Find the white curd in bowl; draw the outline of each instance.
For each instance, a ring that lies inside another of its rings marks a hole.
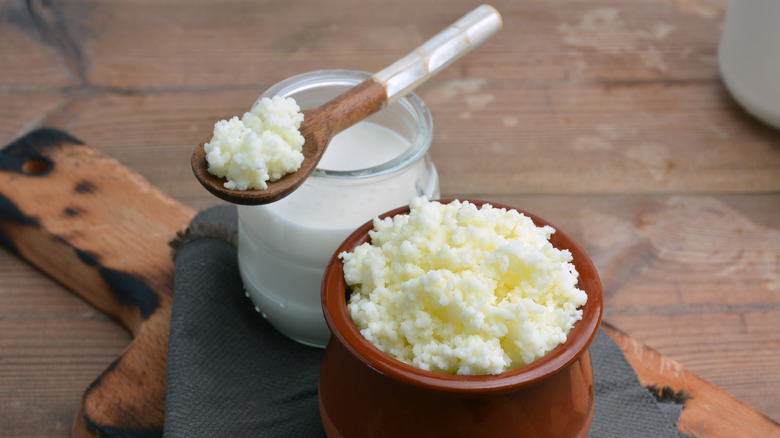
[[[582,307],[587,301],[587,294],[577,287],[578,274],[569,251],[556,248],[548,241],[555,230],[549,226],[537,227],[530,218],[516,211],[484,205],[480,208],[469,202],[456,200],[447,204],[416,198],[410,204],[410,213],[373,221],[370,241],[338,256],[344,261],[345,282],[351,289],[348,310],[361,335],[382,351],[401,361],[425,370],[458,375],[499,374],[535,361],[565,341],[574,324],[582,318]]]

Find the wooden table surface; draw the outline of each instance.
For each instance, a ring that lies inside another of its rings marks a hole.
[[[754,120],[737,105],[721,82],[716,57],[727,0],[498,0],[492,3],[504,16],[504,30],[417,90],[434,115],[435,135],[431,153],[439,172],[442,196],[479,198],[510,204],[543,216],[578,240],[594,259],[605,287],[605,321],[758,410],[776,424],[780,417],[780,131]],[[42,126],[58,127],[116,159],[183,204],[199,209],[219,203],[192,176],[188,160],[194,146],[209,134],[216,120],[243,113],[267,87],[294,74],[333,67],[377,72],[479,4],[462,0],[322,1],[42,1],[0,0],[0,146]],[[108,318],[4,248],[0,250],[0,429],[12,436],[68,436],[83,391],[130,342],[130,335]]]

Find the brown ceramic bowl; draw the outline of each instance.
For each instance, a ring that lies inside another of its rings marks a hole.
[[[319,382],[319,404],[322,421],[328,437],[571,437],[586,436],[592,419],[594,403],[593,375],[588,348],[597,332],[602,316],[602,288],[596,269],[583,249],[558,228],[550,239],[556,248],[569,250],[579,274],[579,287],[587,293],[588,299],[583,308],[583,318],[575,324],[564,343],[533,363],[496,375],[466,376],[449,375],[423,370],[401,362],[382,352],[361,335],[348,314],[346,304],[350,292],[343,277],[343,266],[337,255],[370,240],[367,232],[374,227],[369,221],[348,237],[335,253],[325,272],[322,291],[323,312],[332,335],[324,353]],[[516,210],[531,218],[537,226],[552,224],[537,216],[508,206],[490,202],[495,207]],[[409,213],[408,206],[390,211],[380,217]],[[486,201],[468,200],[480,207]]]

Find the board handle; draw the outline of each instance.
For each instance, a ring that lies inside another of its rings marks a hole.
[[[189,224],[196,211],[173,200],[136,173],[65,132],[45,127],[29,133],[0,150],[0,245],[17,254],[121,324],[130,331],[134,339],[114,362],[91,383],[83,394],[71,435],[76,438],[163,436],[167,354],[175,267],[168,242]]]

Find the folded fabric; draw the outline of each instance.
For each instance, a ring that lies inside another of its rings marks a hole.
[[[280,334],[261,317],[243,291],[237,261],[236,239],[237,217],[235,206],[217,206],[199,213],[186,231],[173,242],[176,269],[168,355],[164,437],[317,437],[325,435],[320,421],[317,397],[317,382],[323,350],[301,345]],[[600,330],[590,350],[593,364],[596,396],[595,412],[589,437],[686,437],[675,428],[683,404],[673,402],[660,402],[641,384],[619,348],[604,332]]]

